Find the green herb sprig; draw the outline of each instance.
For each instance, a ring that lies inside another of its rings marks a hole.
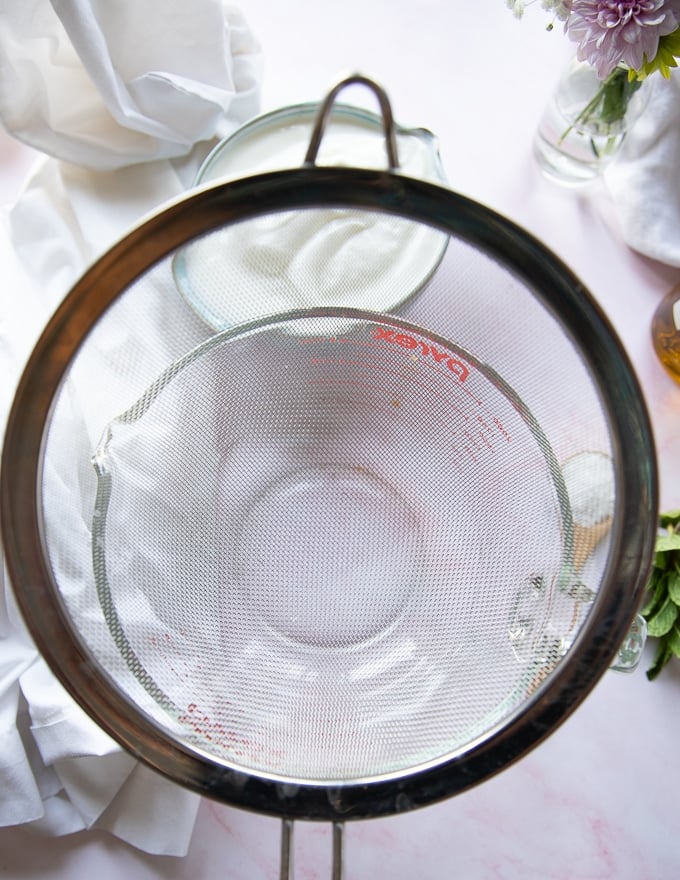
[[[647,622],[648,636],[658,639],[657,650],[651,667],[647,672],[647,676],[650,681],[656,678],[673,656],[680,658],[680,509],[660,514],[660,532],[656,540],[654,564],[649,584],[650,597],[641,612]]]

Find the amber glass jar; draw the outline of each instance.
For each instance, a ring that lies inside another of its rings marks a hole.
[[[661,300],[654,314],[652,321],[652,338],[655,351],[663,366],[675,381],[680,383],[680,282]]]

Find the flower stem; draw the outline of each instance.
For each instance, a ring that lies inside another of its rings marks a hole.
[[[559,146],[574,129],[588,124],[595,116],[596,120],[606,126],[621,121],[625,116],[629,101],[641,85],[639,80],[629,80],[627,68],[617,67],[602,82],[595,94],[563,133],[558,142]]]

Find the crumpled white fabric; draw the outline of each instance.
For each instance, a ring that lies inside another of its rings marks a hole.
[[[605,171],[605,183],[612,199],[624,239],[631,248],[646,256],[672,266],[680,266],[680,71],[672,71],[670,81],[657,74],[649,83],[650,96],[648,105],[627,136],[618,157]]]
[[[4,3],[0,20],[0,117],[6,129],[28,144],[57,158],[91,168],[110,169],[137,162],[186,155],[197,142],[228,133],[234,122],[245,120],[257,112],[260,57],[258,46],[240,11],[217,0],[142,0],[20,0]]]
[[[16,204],[0,212],[0,263],[4,268],[0,292],[0,440],[18,380],[35,341],[57,305],[88,265],[148,212],[188,189],[204,156],[216,140],[259,109],[260,52],[240,12],[216,0],[127,2],[19,0],[4,4],[0,24],[0,118],[12,133],[50,155],[39,159]],[[122,750],[87,717],[56,680],[37,651],[21,619],[0,557],[0,826],[21,825],[55,836],[92,828],[106,830],[149,854],[184,855],[190,841],[200,798],[158,776]]]

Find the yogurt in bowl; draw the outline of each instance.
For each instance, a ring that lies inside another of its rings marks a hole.
[[[174,255],[173,269],[176,285],[189,305],[212,329],[219,331],[251,319],[295,309],[328,306],[362,308],[382,312],[392,311],[425,284],[440,261],[449,237],[426,225],[376,212],[321,207],[268,214],[229,225],[193,242]],[[196,185],[223,182],[270,171],[302,167],[319,105],[310,103],[282,108],[252,120],[217,145],[204,162],[195,180]],[[356,106],[338,104],[332,108],[317,158],[317,164],[381,170],[386,164],[384,131],[381,117]],[[434,136],[426,129],[395,128],[400,171],[409,176],[445,185],[446,181]]]

